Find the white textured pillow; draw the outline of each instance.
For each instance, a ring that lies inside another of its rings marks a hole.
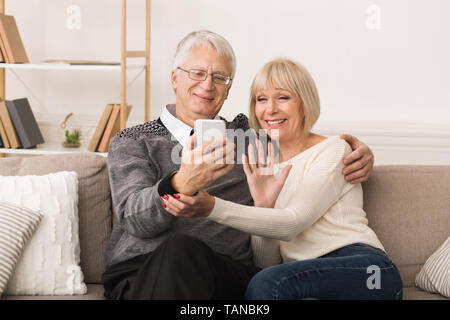
[[[427,260],[421,270],[417,275],[415,279],[415,283],[419,288],[432,293],[439,293],[444,296],[450,298],[450,236]]]
[[[0,176],[0,200],[6,201],[34,210],[39,210],[45,214],[33,236],[25,247],[6,288],[6,295],[62,295],[85,294],[87,290],[80,266],[80,251],[78,229],[78,184],[77,173],[65,171],[41,176]]]
[[[13,273],[15,267],[25,245],[33,234],[43,216],[41,212],[28,209],[3,202],[0,202],[0,296],[1,296],[9,279]]]

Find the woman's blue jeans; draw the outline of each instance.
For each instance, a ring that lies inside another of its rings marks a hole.
[[[284,300],[317,299],[335,300],[342,299],[402,299],[402,281],[398,269],[383,251],[374,247],[359,242],[336,250],[318,258],[307,260],[290,262],[270,267],[262,270],[253,277],[248,286],[245,298],[249,300]]]

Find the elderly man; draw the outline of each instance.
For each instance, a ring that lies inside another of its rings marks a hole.
[[[221,36],[208,31],[189,33],[179,44],[175,53],[171,82],[176,94],[176,105],[166,105],[159,119],[120,131],[113,139],[109,148],[108,161],[114,210],[117,218],[106,253],[107,269],[103,275],[106,299],[242,299],[250,278],[259,270],[253,265],[250,235],[204,218],[181,218],[173,216],[164,209],[159,198],[165,195],[181,193],[191,195],[201,190],[223,199],[246,205],[254,205],[241,164],[230,164],[225,161],[183,162],[179,165],[173,158],[174,150],[194,140],[190,136],[195,120],[219,118],[226,121],[227,129],[248,129],[248,118],[240,113],[231,123],[217,116],[228,95],[235,72],[235,56],[229,43]],[[373,166],[373,157],[369,148],[352,136],[345,136],[355,151],[344,160],[350,163],[344,170],[346,178],[356,183],[367,179]],[[216,140],[215,144],[210,144],[225,156],[234,151],[229,144]],[[183,157],[191,158],[196,153],[206,152],[200,147],[183,149]],[[199,211],[206,209],[199,207]]]

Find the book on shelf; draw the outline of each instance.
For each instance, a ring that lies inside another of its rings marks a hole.
[[[99,121],[95,131],[92,137],[89,145],[88,148],[89,151],[94,152],[96,151],[98,147],[108,121],[114,106],[114,104],[107,104],[101,117]]]
[[[2,141],[2,147],[5,148],[9,148],[11,147],[9,143],[8,137],[7,136],[6,132],[0,117],[0,137]]]
[[[6,101],[2,100],[1,102],[0,100],[0,121],[1,119],[3,125],[6,132],[7,137],[12,148],[17,149],[15,148],[19,148],[22,146],[21,144],[15,128],[10,116],[8,109],[6,105]]]
[[[29,61],[18,30],[16,22],[13,16],[8,15],[0,14],[0,35],[3,45],[0,45],[3,54],[7,63],[28,63]]]
[[[120,131],[120,112],[121,104],[115,104],[112,111],[105,129],[101,140],[98,148],[98,152],[108,152],[110,140]],[[125,119],[127,120],[129,115],[131,111],[132,105],[127,105],[125,109]]]
[[[90,60],[81,60],[61,59],[47,59],[49,60],[44,60],[42,61],[43,63],[58,64],[82,65],[120,65],[120,62],[110,61]]]
[[[9,101],[6,101],[6,105],[12,121],[16,130],[18,136],[20,140],[22,147],[26,149],[28,148],[35,147],[36,145],[44,143],[44,140],[31,108],[27,98],[22,98]]]

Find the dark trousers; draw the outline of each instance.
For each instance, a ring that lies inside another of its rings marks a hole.
[[[243,265],[226,256],[215,252],[201,240],[185,235],[174,235],[164,242],[154,251],[117,264],[107,269],[102,276],[106,299],[144,300],[155,299],[243,299],[248,284],[253,275],[260,270],[256,267]]]

